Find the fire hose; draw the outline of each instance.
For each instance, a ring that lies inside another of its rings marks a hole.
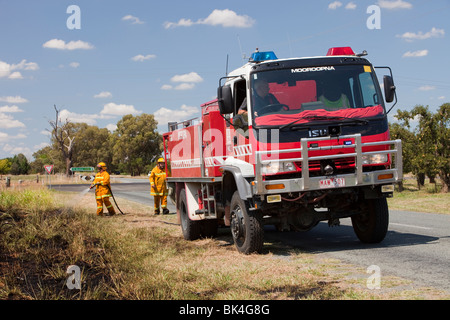
[[[124,214],[121,210],[117,204],[117,203],[111,189],[109,185],[107,185],[108,188],[112,197],[117,208],[122,215],[124,215]]]

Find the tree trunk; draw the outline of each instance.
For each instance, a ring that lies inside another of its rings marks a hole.
[[[72,159],[68,157],[67,159],[66,157],[66,176],[68,177],[73,173],[70,170],[70,169],[72,166]]]
[[[423,186],[424,186],[425,180],[425,174],[423,173],[418,173],[416,177],[418,188],[420,191],[422,185]]]
[[[403,180],[402,182],[401,180],[398,184],[398,192],[403,192],[404,190]]]
[[[450,174],[446,174],[445,172],[441,172],[440,175],[440,176],[442,183],[442,187],[441,192],[446,193],[448,193],[450,188]]]

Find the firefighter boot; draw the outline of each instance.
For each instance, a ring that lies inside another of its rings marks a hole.
[[[169,214],[170,211],[168,210],[170,209],[164,208],[163,211],[163,215]]]
[[[159,215],[160,213],[159,209],[155,209],[154,212],[155,215]]]

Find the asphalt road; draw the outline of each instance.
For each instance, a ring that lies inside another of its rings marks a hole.
[[[450,291],[450,215],[398,211],[390,210],[390,222],[388,234],[381,244],[364,244],[359,241],[353,231],[350,219],[341,219],[340,227],[328,227],[327,222],[322,222],[313,229],[307,232],[278,232],[270,226],[266,226],[265,233],[266,240],[272,242],[279,242],[302,250],[309,253],[325,254],[339,260],[366,268],[372,265],[379,266],[382,275],[389,274],[412,280],[416,285],[433,287]],[[120,183],[112,184],[111,187],[116,199],[121,198],[152,206],[154,198],[149,195],[150,187],[147,179],[122,179]],[[59,190],[79,192],[86,189],[87,185],[53,185],[52,187]],[[168,201],[169,210],[173,213],[175,209],[172,203]]]

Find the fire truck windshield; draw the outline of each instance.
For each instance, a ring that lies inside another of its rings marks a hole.
[[[282,126],[293,122],[297,123],[322,121],[320,117],[314,116],[350,118],[367,118],[381,116],[385,114],[383,98],[372,67],[368,65],[345,65],[333,66],[326,66],[293,68],[260,72],[251,74],[251,106],[253,120],[256,127],[275,126]]]

